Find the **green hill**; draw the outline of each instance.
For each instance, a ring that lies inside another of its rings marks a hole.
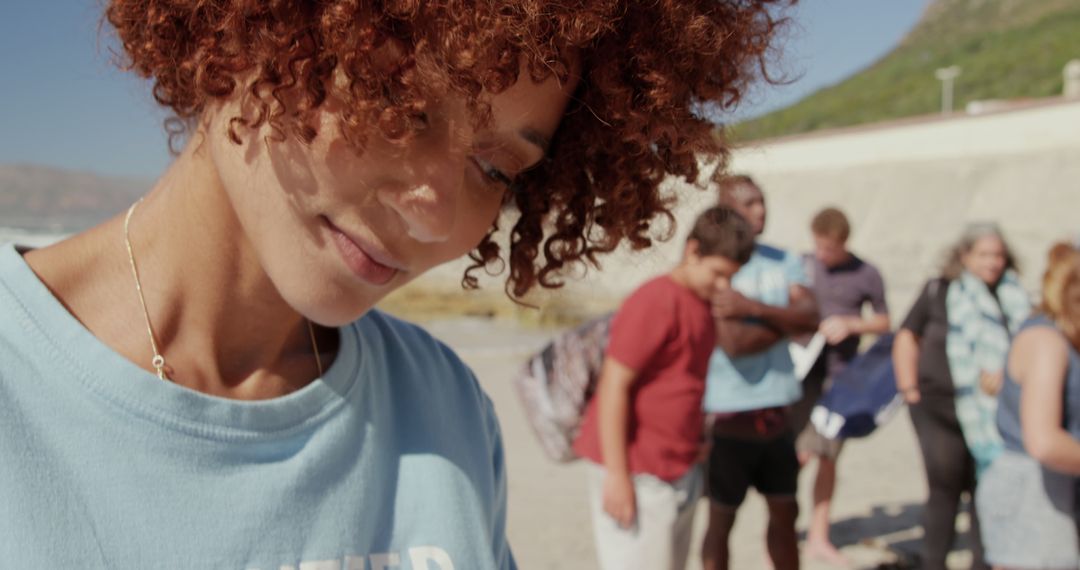
[[[863,71],[838,84],[821,90],[789,107],[733,126],[732,133],[736,140],[752,140],[934,113],[940,110],[941,87],[933,72],[939,68],[955,65],[962,67],[962,75],[956,80],[954,108],[961,111],[970,100],[1033,98],[1060,95],[1063,86],[1062,69],[1069,60],[1080,58],[1080,0],[937,0],[928,7],[922,19],[896,49]]]

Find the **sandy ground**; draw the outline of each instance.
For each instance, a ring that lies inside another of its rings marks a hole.
[[[475,371],[493,401],[501,421],[507,453],[509,480],[509,538],[522,569],[586,570],[596,568],[587,502],[583,464],[556,464],[544,456],[526,422],[510,380],[526,356],[542,345],[553,332],[476,319],[459,319],[429,323],[426,327],[456,350]],[[833,539],[856,568],[872,568],[897,560],[897,553],[916,553],[922,532],[918,524],[926,490],[920,455],[906,410],[869,438],[849,442],[840,459],[838,492],[834,502]],[[765,506],[760,496],[751,496],[741,510],[732,541],[734,570],[766,568],[764,553]],[[800,536],[805,529],[814,469],[809,467],[800,477]],[[967,568],[970,563],[970,554],[959,548],[950,558],[950,568]],[[707,512],[701,504],[695,524],[695,552],[699,546]],[[811,570],[837,568],[806,559],[802,567]],[[693,555],[688,570],[700,569],[698,557]]]

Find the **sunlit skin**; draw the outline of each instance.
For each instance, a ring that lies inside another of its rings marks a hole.
[[[961,262],[966,270],[990,286],[996,285],[1004,273],[1007,264],[1005,244],[1000,237],[993,235],[987,235],[976,240],[968,251],[962,255]]]
[[[690,240],[687,245],[684,263],[672,271],[672,278],[703,300],[709,301],[713,298],[716,292],[730,288],[731,279],[742,265],[726,257],[715,255],[699,255],[697,241]]]
[[[726,193],[723,202],[733,209],[749,222],[755,235],[760,235],[764,232],[766,221],[766,206],[764,196],[761,190],[752,184],[741,184]]]
[[[846,247],[846,242],[834,236],[814,234],[813,238],[815,247],[815,255],[818,260],[828,268],[835,268],[840,266],[850,260],[851,256]]]
[[[1068,373],[1070,345],[1073,350],[1080,349],[1080,281],[1074,277],[1061,293],[1060,312],[1055,318],[1058,330],[1045,326],[1034,326],[1025,329],[1016,336],[1007,364],[1010,375],[1021,387],[1020,414],[1023,442],[1028,453],[1047,468],[1070,475],[1080,475],[1080,443],[1065,429],[1063,412],[1066,408],[1066,378]]]
[[[228,141],[225,124],[240,111],[233,100],[208,109],[187,146],[138,207],[131,221],[131,236],[155,333],[176,383],[207,393],[236,399],[262,399],[284,395],[309,383],[318,373],[305,318],[319,324],[317,335],[324,369],[332,363],[338,339],[335,327],[357,319],[388,293],[435,266],[469,252],[482,239],[498,213],[510,180],[542,159],[577,82],[552,79],[538,85],[525,78],[492,100],[493,122],[473,133],[462,99],[450,97],[432,103],[427,113],[428,128],[402,149],[374,135],[360,156],[337,133],[338,108],[332,96],[316,121],[319,135],[309,146],[295,140],[269,141],[270,128],[239,130],[241,145]],[[73,314],[105,344],[149,371],[152,353],[124,247],[121,216],[93,230],[26,256],[27,262]]]

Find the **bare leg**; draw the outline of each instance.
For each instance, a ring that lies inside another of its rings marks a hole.
[[[799,560],[797,540],[795,525],[798,513],[798,505],[795,497],[789,497],[767,496],[766,500],[769,512],[769,520],[767,534],[767,546],[772,563],[776,570],[799,570]]]
[[[798,460],[800,469],[805,467],[815,456],[814,454],[804,451],[798,451],[797,456]]]
[[[836,462],[832,459],[821,456],[818,461],[818,466],[813,493],[813,505],[808,528],[805,549],[805,553],[807,557],[824,561],[832,565],[846,567],[850,565],[849,561],[843,555],[831,542],[829,534],[830,528],[831,501],[834,493],[836,476]]]
[[[722,505],[714,501],[710,501],[710,513],[708,526],[704,540],[702,554],[703,570],[728,570],[730,562],[729,537],[735,522],[737,507]]]

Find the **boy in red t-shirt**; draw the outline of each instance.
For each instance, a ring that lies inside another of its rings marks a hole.
[[[731,208],[715,206],[698,217],[687,241],[681,261],[670,273],[647,282],[626,299],[612,322],[609,343],[595,398],[590,401],[574,451],[591,461],[590,486],[594,529],[600,565],[604,570],[662,569],[682,570],[687,556],[694,503],[701,494],[703,481],[697,461],[702,440],[703,420],[702,402],[709,359],[715,347],[715,328],[710,302],[715,292],[729,286],[730,279],[751,256],[755,237],[749,224]]]

